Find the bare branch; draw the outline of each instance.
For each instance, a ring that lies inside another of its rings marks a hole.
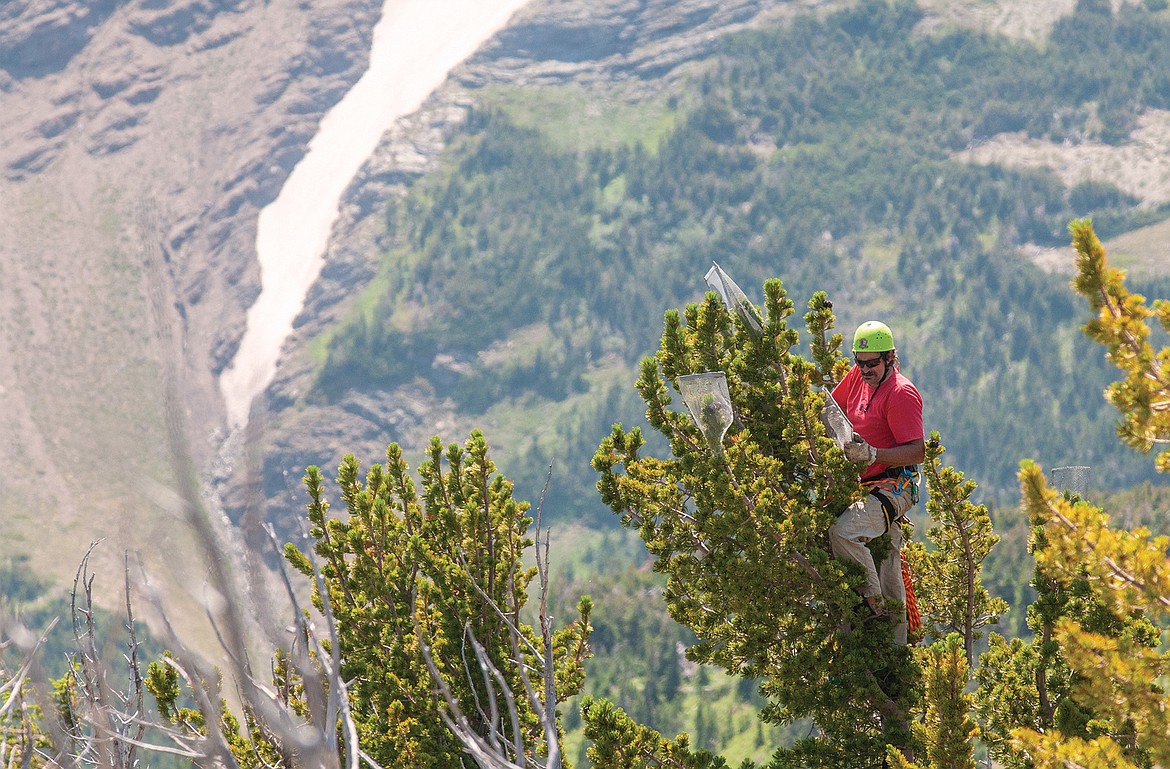
[[[464,649],[472,649],[484,685],[487,713],[477,697],[476,706],[484,722],[486,734],[477,731],[438,667],[420,617],[416,614],[414,620],[415,632],[434,688],[441,698],[440,716],[466,750],[482,769],[559,769],[562,764],[556,721],[556,703],[554,641],[548,602],[550,579],[549,537],[542,527],[542,510],[552,471],[551,465],[535,516],[536,530],[534,540],[537,571],[540,586],[539,601],[540,649],[521,631],[518,603],[506,612],[472,576],[473,570],[461,556],[459,562],[478,596],[503,624],[511,650],[510,663],[519,677],[529,704],[540,719],[548,759],[543,763],[535,762],[536,751],[525,744],[516,696],[504,673],[493,663],[485,647],[475,636],[470,621],[464,625]],[[511,744],[503,743],[500,733],[501,699],[510,722]],[[511,593],[515,596],[518,563],[513,563],[506,576]],[[541,678],[539,691],[534,685],[529,670],[537,670]],[[464,676],[472,677],[464,652]]]
[[[346,769],[356,769],[363,760],[374,769],[381,769],[374,760],[360,751],[357,726],[349,707],[348,689],[341,675],[341,644],[337,635],[335,619],[330,606],[328,591],[310,548],[307,554],[322,604],[322,612],[326,626],[328,647],[316,639],[312,627],[305,618],[287,570],[281,560],[278,571],[294,611],[298,635],[315,645],[322,670],[321,675],[317,675],[304,651],[296,657],[301,663],[298,667],[307,687],[312,686],[313,695],[309,697],[311,712],[315,701],[321,731],[319,737],[323,745],[332,748],[323,752],[337,756],[337,722],[341,724],[346,736]],[[270,542],[279,554],[279,547],[273,527],[269,524],[264,527]],[[326,688],[328,692],[327,700],[321,696]]]

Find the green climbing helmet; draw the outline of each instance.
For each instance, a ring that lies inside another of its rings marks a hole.
[[[894,345],[893,334],[888,326],[878,321],[867,321],[859,326],[855,332],[852,350],[854,353],[863,352],[887,352],[895,349]]]

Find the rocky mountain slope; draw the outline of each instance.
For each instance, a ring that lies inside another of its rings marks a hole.
[[[429,169],[483,87],[573,85],[587,98],[629,100],[677,89],[724,33],[841,5],[833,0],[534,0],[435,93],[420,112],[399,122],[348,190],[320,280],[311,292],[266,403],[244,437],[227,434],[217,380],[239,345],[246,311],[260,289],[254,247],[257,217],[304,153],[319,120],[363,72],[380,0],[13,0],[0,5],[0,404],[0,460],[5,467],[0,525],[5,557],[26,552],[40,574],[66,584],[90,542],[105,538],[96,556],[116,594],[124,549],[135,555],[174,603],[204,603],[209,565],[197,535],[223,533],[230,522],[256,543],[260,522],[304,509],[298,482],[306,464],[318,463],[329,473],[346,450],[376,461],[390,440],[416,444],[434,433],[456,441],[470,428],[447,403],[359,393],[328,409],[302,401],[312,366],[305,343],[346,313],[357,289],[372,277],[386,238],[380,215],[388,199]],[[1034,37],[1075,3],[1028,1],[980,5],[981,16],[944,2],[927,2],[927,26],[960,23],[1019,26],[1021,36]]]
[[[317,464],[331,474],[345,453],[352,452],[366,464],[380,460],[391,440],[417,450],[434,434],[458,442],[477,424],[458,414],[449,400],[435,399],[424,393],[353,392],[337,405],[306,404],[303,400],[313,366],[305,344],[345,314],[358,288],[373,278],[386,238],[381,213],[389,196],[402,194],[411,180],[431,169],[452,131],[462,123],[480,88],[575,87],[584,99],[637,101],[650,95],[681,88],[682,79],[712,52],[722,34],[771,23],[796,13],[835,7],[827,2],[780,3],[757,0],[676,2],[613,0],[585,5],[575,0],[530,3],[501,33],[455,72],[418,113],[396,124],[352,186],[349,199],[335,228],[324,272],[309,297],[268,398],[246,441],[232,442],[211,475],[230,515],[255,543],[258,522],[278,520],[286,532],[303,510],[299,482],[307,464]]]
[[[0,267],[0,312],[5,364],[0,366],[1,458],[6,472],[0,524],[6,555],[26,551],[41,575],[66,582],[91,541],[107,539],[94,555],[116,592],[124,549],[141,557],[153,576],[202,600],[207,569],[191,536],[189,500],[199,497],[198,469],[217,452],[222,415],[215,377],[235,346],[258,280],[252,251],[257,211],[273,197],[308,142],[323,111],[361,75],[380,3],[375,0],[177,0],[173,2],[51,2],[4,2],[0,10]]]
[[[218,492],[247,500],[249,468],[269,450],[262,418],[249,441],[229,440],[217,380],[239,343],[245,312],[259,289],[254,243],[257,216],[305,151],[319,119],[362,74],[381,3],[374,0],[177,0],[19,1],[0,5],[0,270],[0,313],[5,363],[0,369],[3,420],[0,459],[6,467],[0,527],[8,556],[25,551],[39,574],[66,585],[89,543],[106,539],[94,556],[116,594],[125,551],[169,592],[203,603],[209,569],[197,537],[224,531]],[[458,71],[418,114],[398,124],[350,190],[322,278],[299,322],[302,335],[329,323],[375,262],[383,201],[428,168],[480,87],[492,83],[617,83],[631,95],[659,85],[709,50],[721,33],[818,5],[760,0],[666,2],[534,0],[506,31]],[[379,422],[355,424],[344,413],[320,415],[330,434],[326,454],[368,443],[378,456],[388,439]],[[275,392],[296,388],[305,370],[294,338]],[[307,463],[300,454],[323,432],[313,428],[290,451],[296,479]],[[429,403],[418,417],[428,433],[443,426]]]

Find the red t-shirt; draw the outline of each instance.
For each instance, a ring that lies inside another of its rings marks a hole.
[[[831,394],[851,421],[855,432],[873,446],[879,448],[891,448],[924,437],[921,396],[913,384],[896,369],[877,388],[870,388],[861,377],[859,368],[855,364]],[[870,478],[887,469],[888,465],[874,462],[862,474],[862,478]]]

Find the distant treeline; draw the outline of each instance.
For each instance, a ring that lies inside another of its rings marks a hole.
[[[780,276],[800,310],[815,289],[829,292],[845,332],[872,315],[889,321],[897,333],[906,369],[925,395],[928,427],[941,431],[953,462],[989,496],[1015,497],[1018,461],[1028,456],[1047,466],[1087,463],[1117,488],[1151,477],[1150,462],[1116,445],[1113,414],[1100,395],[1113,374],[1078,330],[1085,311],[1062,278],[1044,273],[1020,257],[1019,245],[1067,246],[1067,221],[1090,214],[1103,238],[1165,218],[1102,179],[1067,188],[1052,173],[960,164],[953,154],[1004,130],[1049,140],[1122,142],[1144,109],[1170,109],[1170,22],[1155,2],[1111,11],[1107,0],[1082,1],[1042,46],[961,29],[930,35],[913,31],[923,12],[912,3],[870,0],[821,20],[808,16],[782,27],[734,36],[686,94],[671,100],[675,125],[660,142],[564,150],[556,123],[537,130],[520,126],[505,109],[476,111],[450,149],[442,169],[421,180],[386,213],[394,242],[373,295],[332,338],[317,384],[317,398],[334,399],[348,388],[388,389],[421,380],[471,415],[513,398],[557,402],[588,392],[560,413],[555,440],[545,437],[510,456],[505,470],[535,497],[551,459],[561,467],[548,509],[575,519],[598,515],[588,458],[611,422],[640,420],[629,378],[600,385],[587,377],[604,360],[634,362],[657,349],[663,311],[701,297],[705,270],[716,260],[758,301],[763,280]],[[460,365],[433,366],[439,352]],[[1169,296],[1166,282],[1141,288]],[[507,339],[511,347],[482,355]]]

